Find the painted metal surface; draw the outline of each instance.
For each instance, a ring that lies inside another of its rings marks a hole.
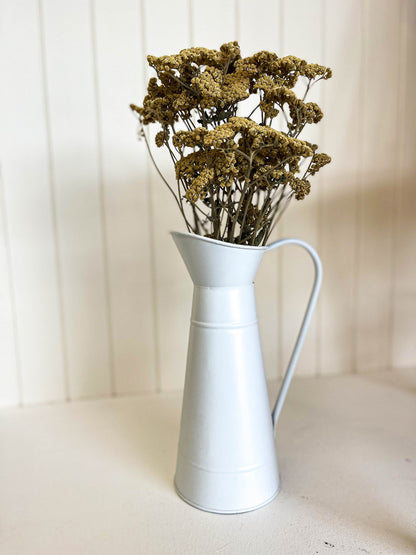
[[[175,484],[178,494],[188,503],[203,510],[220,513],[238,513],[253,510],[270,502],[279,492],[279,476],[273,432],[280,414],[317,298],[321,281],[321,266],[318,255],[307,243],[296,239],[283,239],[265,247],[253,247],[230,244],[186,233],[172,232],[173,238],[180,252],[194,284],[193,300]],[[316,275],[311,297],[276,404],[271,415],[263,364],[254,293],[254,277],[265,252],[290,243],[303,246],[313,258]]]

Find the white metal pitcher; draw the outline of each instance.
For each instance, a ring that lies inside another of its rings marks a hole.
[[[320,288],[322,272],[320,260],[314,249],[299,239],[284,239],[263,247],[236,245],[188,233],[172,232],[173,238],[180,252],[194,284],[193,301],[175,483],[177,493],[188,503],[202,510],[219,513],[240,513],[260,508],[272,500],[279,492],[279,476],[275,449],[274,430],[289,387]],[[271,414],[263,365],[254,294],[254,277],[264,253],[286,244],[296,244],[306,249],[313,259],[315,270],[315,279],[312,292],[295,346],[275,405]]]

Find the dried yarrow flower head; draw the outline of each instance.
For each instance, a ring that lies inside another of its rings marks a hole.
[[[235,41],[221,45],[219,51],[202,48],[190,48],[169,56],[148,56],[147,61],[157,74],[149,80],[147,92],[141,107],[132,104],[131,109],[139,116],[140,136],[144,138],[154,161],[143,127],[154,122],[160,128],[155,137],[156,147],[167,147],[174,164],[177,182],[177,193],[158,171],[174,196],[184,218],[188,231],[233,243],[251,245],[265,245],[273,228],[292,198],[300,200],[310,193],[310,178],[332,159],[326,154],[317,152],[318,146],[298,137],[307,124],[317,124],[324,116],[317,103],[304,101],[313,83],[332,77],[331,69],[291,56],[279,58],[275,53],[262,51],[246,58],[241,57],[239,44]],[[256,99],[249,114],[244,117],[239,112],[248,98]],[[304,81],[305,89],[303,97],[299,98],[292,89],[300,81]],[[277,121],[281,122],[282,129],[274,128]]]

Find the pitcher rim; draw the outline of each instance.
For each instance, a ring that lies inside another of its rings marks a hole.
[[[176,231],[170,231],[171,236],[178,235],[186,237],[191,237],[197,240],[203,241],[231,248],[242,250],[267,251],[269,247],[267,246],[259,246],[243,245],[231,243],[223,241],[216,239],[205,237],[201,235],[195,233]]]

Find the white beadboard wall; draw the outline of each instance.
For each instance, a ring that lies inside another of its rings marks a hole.
[[[150,163],[143,143],[136,142],[136,123],[127,105],[142,101],[150,72],[145,62],[146,54],[170,54],[192,45],[218,48],[222,43],[238,39],[244,56],[264,48],[333,67],[334,78],[318,85],[311,95],[322,107],[326,117],[308,136],[334,159],[314,180],[311,195],[305,201],[292,204],[273,237],[297,236],[311,242],[322,256],[325,276],[319,304],[298,366],[297,375],[336,374],[416,366],[416,80],[414,70],[416,47],[416,1],[410,0],[211,0],[207,2],[192,0],[1,0],[0,35],[1,83],[0,94],[0,406],[18,405],[180,389],[183,384],[192,286],[168,232],[184,228],[174,203]],[[256,291],[267,376],[273,379],[283,374],[312,282],[312,265],[303,252],[289,246],[284,252],[267,255],[259,271]],[[159,150],[156,155],[163,172],[173,175],[169,159]]]

